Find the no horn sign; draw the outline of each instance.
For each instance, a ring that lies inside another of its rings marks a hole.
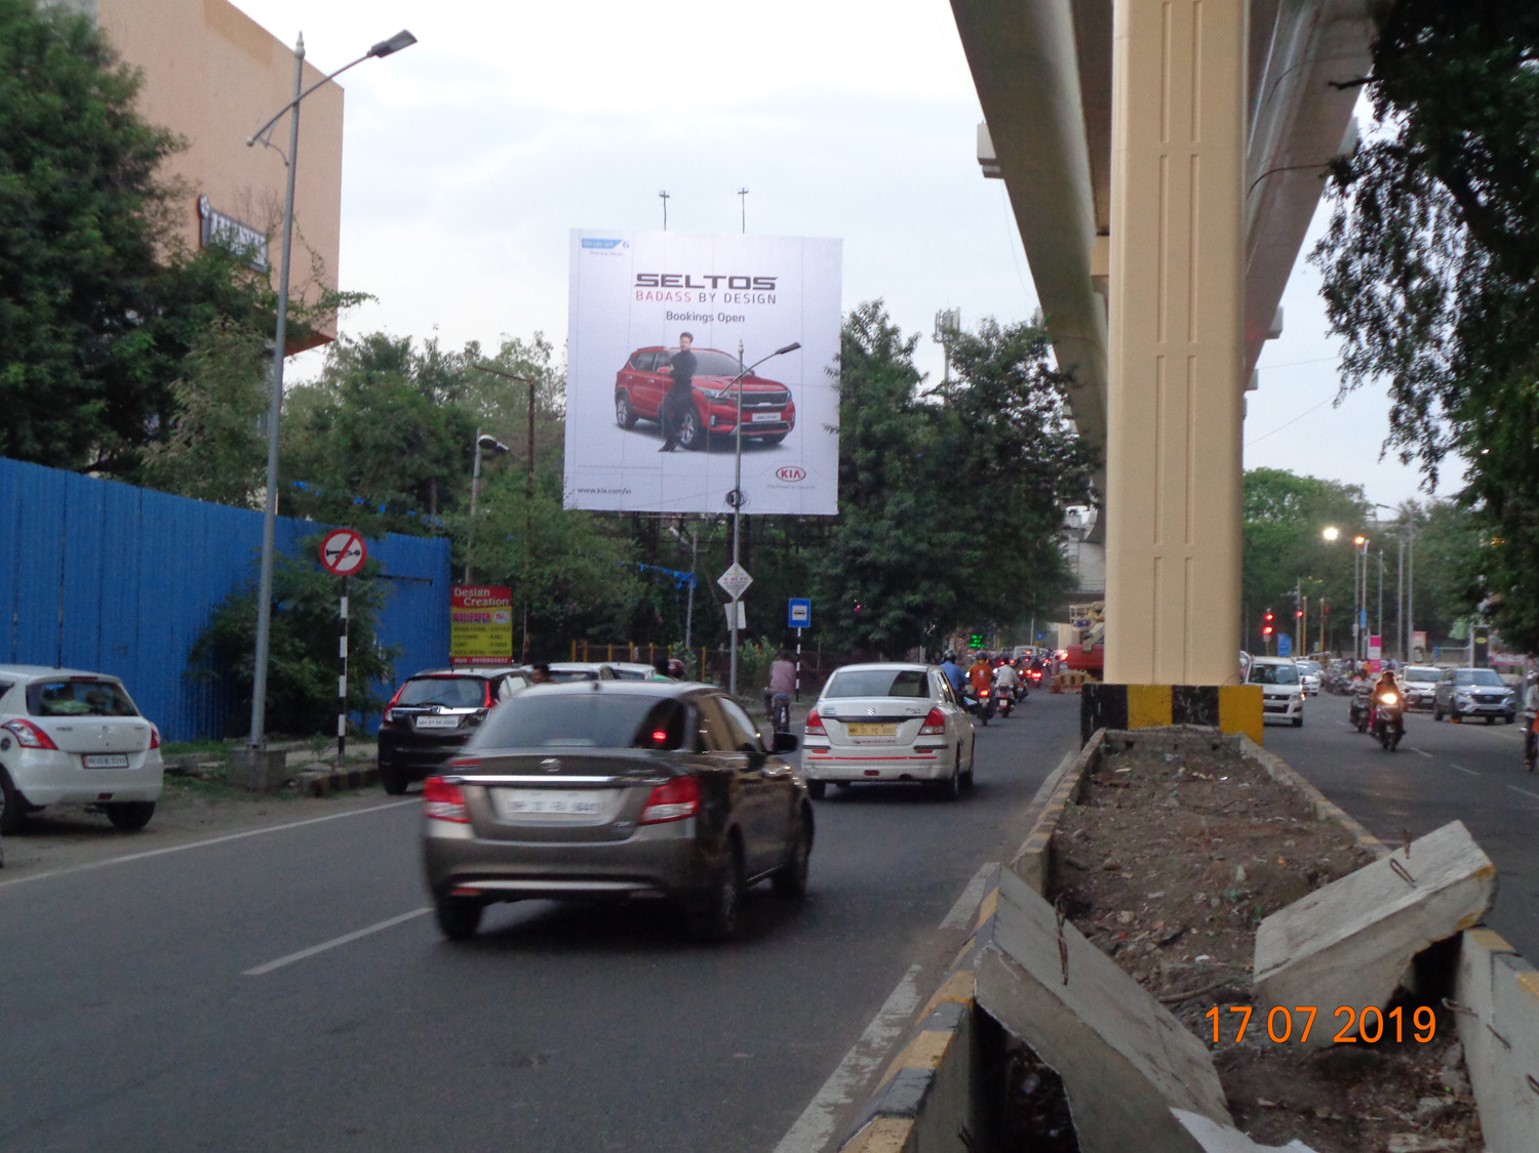
[[[362,570],[367,553],[363,537],[354,529],[336,529],[327,534],[321,543],[319,550],[320,564],[331,574],[345,577],[353,575]]]

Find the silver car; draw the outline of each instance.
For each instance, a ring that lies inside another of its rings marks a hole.
[[[142,829],[153,816],[164,783],[159,730],[141,715],[118,677],[80,670],[37,666],[0,666],[0,824],[0,834],[18,832],[27,813],[58,802],[83,803],[105,813],[114,826],[125,831]]]
[[[813,799],[822,798],[828,782],[848,785],[858,782],[924,782],[952,800],[973,783],[975,736],[974,724],[957,699],[945,674],[936,666],[906,663],[866,663],[842,666],[831,675],[805,722],[802,765]]]
[[[530,899],[598,899],[658,895],[680,905],[696,938],[718,941],[734,934],[745,887],[768,878],[779,896],[798,900],[806,891],[814,818],[805,786],[792,765],[775,754],[796,749],[796,737],[778,733],[770,750],[738,701],[709,685],[660,681],[598,680],[530,687],[494,708],[463,751],[424,783],[423,861],[440,928],[452,940],[474,935],[486,904]]]
[[[1516,693],[1492,668],[1445,668],[1436,686],[1433,704],[1434,721],[1442,721],[1446,715],[1456,719],[1482,717],[1489,725],[1499,717],[1507,724],[1513,723],[1517,710]]]

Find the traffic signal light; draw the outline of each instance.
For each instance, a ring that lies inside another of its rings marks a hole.
[[[1266,610],[1263,615],[1262,632],[1263,637],[1271,637],[1274,632],[1274,613],[1270,610]]]

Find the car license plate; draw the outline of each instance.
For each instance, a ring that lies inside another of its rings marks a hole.
[[[533,817],[545,819],[577,819],[603,816],[606,808],[605,795],[591,790],[523,789],[498,788],[491,791],[494,808],[499,818],[509,820]]]
[[[82,758],[84,768],[92,769],[127,768],[129,763],[126,754],[86,754]]]
[[[418,716],[415,723],[418,730],[431,729],[453,729],[459,726],[460,718],[456,716]]]
[[[751,414],[751,422],[774,422],[781,419],[781,414],[777,412],[759,412]]]
[[[850,723],[847,728],[850,736],[879,737],[890,737],[895,735],[896,729],[896,724],[856,723]]]

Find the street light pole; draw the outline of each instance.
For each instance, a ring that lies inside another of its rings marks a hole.
[[[291,119],[282,235],[275,336],[267,428],[268,448],[254,665],[253,695],[249,744],[254,749],[265,747],[265,711],[268,676],[278,480],[279,423],[281,414],[297,162],[300,104],[304,98],[352,67],[370,58],[383,58],[415,43],[417,38],[404,29],[389,39],[375,44],[365,54],[323,77],[308,89],[303,88],[304,42],[301,34],[295,43],[295,97],[246,140],[248,148],[264,137],[286,112]]]
[[[772,358],[801,349],[800,342],[792,342],[763,357],[740,371],[728,386],[736,389],[735,467],[734,487],[728,498],[733,510],[733,533],[732,560],[734,571],[739,564],[741,511],[744,499],[741,487],[742,455],[742,380],[761,364]],[[731,650],[729,664],[729,693],[736,696],[739,652],[738,598],[734,598],[730,634]]]
[[[479,370],[514,381],[525,383],[528,388],[528,415],[524,539],[522,549],[522,604],[523,640],[521,650],[521,660],[528,662],[530,650],[528,621],[529,605],[529,578],[531,517],[535,472],[535,438],[536,378],[509,373],[494,365],[479,362],[474,365]]]
[[[471,585],[473,572],[472,561],[476,508],[482,464],[482,453],[484,448],[498,455],[505,455],[511,451],[507,446],[489,434],[482,434],[478,428],[474,450],[471,495],[469,509],[469,526],[467,537],[466,559],[463,582]]]

